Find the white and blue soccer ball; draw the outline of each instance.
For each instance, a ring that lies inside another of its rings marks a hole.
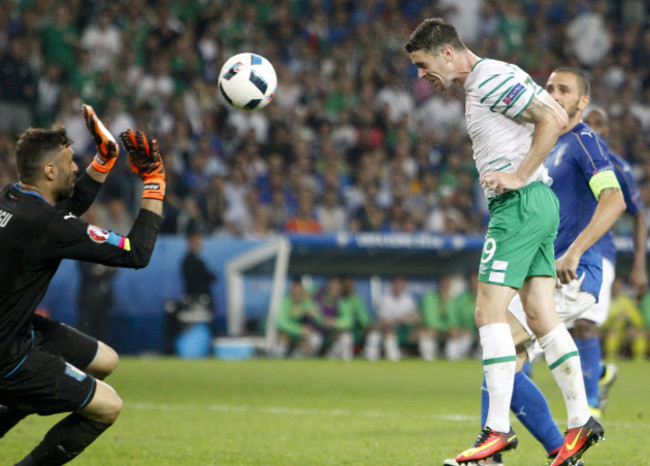
[[[268,105],[274,97],[277,84],[277,77],[273,66],[266,58],[254,53],[240,53],[228,59],[223,66],[219,75],[218,86],[223,97],[233,107],[249,111],[258,110]]]

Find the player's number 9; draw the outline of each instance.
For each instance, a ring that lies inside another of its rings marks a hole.
[[[484,244],[483,249],[483,256],[481,260],[482,264],[490,261],[494,255],[496,251],[497,247],[496,242],[493,238],[487,238]]]

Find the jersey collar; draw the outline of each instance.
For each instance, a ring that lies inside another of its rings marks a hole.
[[[43,195],[35,191],[29,190],[24,190],[19,187],[19,183],[17,181],[13,186],[14,189],[21,193],[26,194],[32,195],[42,199],[44,201],[50,205],[53,205],[46,199],[45,199]]]

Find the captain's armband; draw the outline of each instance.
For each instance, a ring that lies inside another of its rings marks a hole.
[[[596,200],[598,200],[601,192],[606,189],[612,188],[616,189],[620,189],[620,185],[613,170],[606,170],[595,174],[589,181],[589,185]]]

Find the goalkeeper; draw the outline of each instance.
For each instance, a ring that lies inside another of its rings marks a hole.
[[[18,465],[62,465],[78,455],[117,419],[123,403],[115,390],[102,380],[116,368],[119,356],[110,347],[66,325],[34,313],[62,259],[74,259],[120,267],[138,268],[147,266],[153,251],[161,221],[165,184],[164,168],[155,140],[148,140],[142,132],[125,131],[120,137],[127,151],[132,168],[144,182],[141,209],[128,235],[122,236],[88,224],[78,218],[93,202],[116,160],[119,150],[117,142],[102,124],[90,106],[83,105],[82,112],[88,128],[97,146],[97,152],[92,162],[75,182],[77,168],[66,129],[60,126],[49,129],[29,129],[20,135],[16,150],[19,181],[0,190],[0,406],[0,437],[26,416],[33,413],[44,415],[67,412],[71,413],[48,431],[43,439]]]

